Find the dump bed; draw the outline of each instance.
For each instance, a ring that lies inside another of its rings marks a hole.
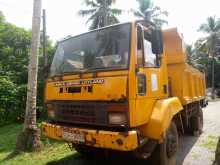
[[[170,96],[177,96],[181,101],[183,105],[185,105],[192,102],[201,100],[205,98],[205,75],[201,72],[189,65],[188,65],[186,61],[187,57],[186,51],[182,37],[178,32],[176,28],[165,30],[163,32],[164,44],[164,48],[165,56],[167,61],[169,86],[169,92]]]

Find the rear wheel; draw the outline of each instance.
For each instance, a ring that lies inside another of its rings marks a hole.
[[[190,126],[191,126],[190,130],[193,135],[198,135],[202,133],[203,127],[203,112],[201,108],[200,108],[195,116],[192,117],[190,121]]]
[[[167,130],[165,138],[163,143],[158,145],[152,156],[152,164],[157,165],[176,165],[176,159],[178,148],[178,134],[176,126],[174,122],[172,122]]]

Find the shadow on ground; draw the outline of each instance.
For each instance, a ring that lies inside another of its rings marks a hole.
[[[177,165],[182,165],[184,161],[185,158],[191,150],[197,141],[199,137],[184,135],[185,136],[181,136],[179,140],[179,150],[177,158]]]
[[[89,159],[84,157],[77,153],[63,158],[59,160],[55,161],[48,162],[46,165],[91,165],[114,165],[126,163],[126,165],[142,165],[151,164],[149,160],[144,162],[139,160],[137,160],[128,155],[113,155],[103,158],[97,157],[93,157]],[[182,165],[183,162],[188,153],[189,153],[196,142],[197,142],[198,138],[199,137],[187,136],[182,136],[184,137],[180,137],[180,143],[179,150],[177,158],[177,165]]]
[[[128,155],[126,156],[123,155],[117,156],[116,155],[103,158],[97,157],[93,156],[95,157],[89,158],[90,159],[84,157],[77,153],[76,154],[68,156],[62,159],[55,161],[48,162],[46,165],[82,165],[113,165],[122,164],[126,163],[126,165],[142,165],[146,164],[147,161],[143,162],[136,160],[129,156]]]

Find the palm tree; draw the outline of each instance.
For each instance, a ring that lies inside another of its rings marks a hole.
[[[207,73],[208,63],[208,57],[205,51],[201,47],[199,39],[194,45],[188,45],[186,46],[187,58],[187,63],[192,66],[206,73]]]
[[[0,23],[4,21],[5,19],[3,14],[0,10]]]
[[[195,66],[195,52],[194,54],[195,50],[194,50],[192,45],[186,45],[187,59],[187,63],[190,65]]]
[[[90,30],[106,26],[113,24],[120,22],[119,21],[117,17],[119,15],[122,13],[122,10],[115,8],[111,7],[113,6],[111,5],[115,3],[115,0],[84,0],[85,4],[91,9],[84,9],[79,11],[79,15],[83,17],[85,16],[89,16],[88,20],[87,20],[86,24],[90,22],[91,22],[91,24],[89,28]]]
[[[212,97],[214,100],[215,96],[215,91],[214,84],[215,80],[214,73],[214,67],[216,52],[217,47],[220,35],[220,19],[216,19],[216,17],[214,16],[207,18],[207,22],[201,25],[199,29],[199,31],[203,32],[204,33],[208,36],[203,39],[204,43],[203,45],[207,48],[208,53],[209,57],[212,57]]]
[[[157,27],[162,27],[163,25],[168,23],[167,21],[161,18],[161,16],[165,16],[166,17],[168,16],[168,12],[166,11],[162,11],[160,7],[159,6],[155,6],[151,0],[135,0],[138,2],[139,6],[138,10],[133,10],[134,15],[139,18],[154,22],[155,23]]]

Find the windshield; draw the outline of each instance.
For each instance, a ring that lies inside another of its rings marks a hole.
[[[101,29],[77,36],[63,41],[59,43],[51,66],[51,71],[50,76],[59,75],[65,73],[74,73],[91,71],[99,69],[101,70],[116,69],[126,69],[128,66],[129,52],[130,28],[131,28],[130,24],[123,24],[121,25],[112,26],[107,28]]]

